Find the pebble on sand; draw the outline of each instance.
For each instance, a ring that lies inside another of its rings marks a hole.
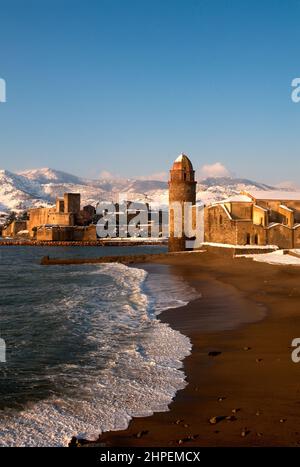
[[[209,423],[214,425],[215,424],[216,424],[225,419],[227,417],[223,416],[213,416],[215,417],[211,417],[209,420]]]

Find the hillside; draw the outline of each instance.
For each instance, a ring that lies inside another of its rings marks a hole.
[[[62,196],[64,192],[81,192],[83,205],[90,204],[96,205],[97,201],[117,201],[120,192],[131,200],[151,203],[153,208],[166,208],[168,203],[168,182],[153,180],[141,180],[121,178],[117,179],[97,180],[82,178],[68,173],[48,168],[39,169],[27,170],[17,174],[4,170],[0,170],[0,213],[8,213],[12,211],[21,212],[33,206],[44,206],[53,204],[57,196]],[[197,201],[207,203],[223,199],[242,190],[270,190],[275,188],[265,184],[242,178],[220,177],[213,178],[212,177],[200,181],[197,186]]]

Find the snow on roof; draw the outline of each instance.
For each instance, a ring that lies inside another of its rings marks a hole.
[[[265,208],[263,208],[263,207],[256,204],[253,206],[256,206],[254,207],[263,211],[267,212],[269,211]]]
[[[295,212],[293,210],[282,204],[281,203],[280,208],[281,208],[291,212]]]
[[[278,200],[282,201],[289,200],[300,200],[300,192],[285,191],[275,190],[271,190],[265,191],[262,190],[258,191],[254,191],[248,192],[249,196],[258,200]]]
[[[176,162],[182,162],[184,158],[184,157],[188,157],[183,153],[181,153],[177,158],[175,161]]]
[[[276,222],[272,222],[266,227],[269,229],[270,229],[278,225],[282,226],[280,227],[290,228],[289,226],[281,223]]]
[[[232,220],[231,214],[230,214],[228,210],[223,203],[222,205],[221,203],[221,206],[230,220]]]
[[[248,196],[243,194],[239,194],[237,195],[233,195],[219,202],[222,203],[239,202],[252,202],[252,198],[251,198]]]

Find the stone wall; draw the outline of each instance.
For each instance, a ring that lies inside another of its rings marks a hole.
[[[34,229],[40,226],[44,225],[57,224],[61,225],[70,226],[74,225],[74,214],[61,212],[56,212],[56,208],[52,207],[50,208],[38,208],[30,209],[29,214],[28,229],[31,237],[35,236],[35,232]]]
[[[36,240],[39,241],[67,242],[76,241],[97,241],[96,232],[96,226],[94,225],[84,227],[72,226],[42,226],[37,229],[36,236]]]
[[[223,243],[237,245],[267,245],[267,236],[266,229],[262,226],[253,224],[252,220],[236,220],[230,219],[230,215],[226,211],[221,204],[217,204],[205,208],[205,235],[204,237],[206,242]]]
[[[236,244],[241,245],[267,245],[267,238],[266,229],[262,226],[254,224],[252,221],[236,221],[237,240]]]
[[[252,208],[253,204],[252,203],[248,203],[242,202],[243,203],[234,202],[232,203],[227,203],[226,206],[231,215],[232,219],[252,219]],[[227,206],[230,205],[230,207]]]
[[[64,211],[65,213],[69,213],[71,212],[75,214],[80,212],[80,194],[78,193],[65,193],[64,196]]]
[[[230,217],[222,206],[217,204],[218,205],[209,206],[205,208],[204,215],[204,241],[207,242],[221,243],[236,244],[236,230],[234,221],[230,219]]]
[[[2,236],[5,237],[13,237],[17,235],[17,233],[23,230],[27,230],[27,221],[15,220],[4,229],[2,229]]]
[[[253,208],[253,223],[257,225],[267,226],[268,224],[268,214],[265,208],[262,207],[257,205],[254,205]]]
[[[272,245],[276,245],[280,248],[293,248],[293,240],[294,234],[293,230],[286,226],[281,224],[278,224],[268,228],[268,234],[267,238],[268,244]]]
[[[293,247],[296,248],[300,248],[300,226],[298,227],[293,229]]]

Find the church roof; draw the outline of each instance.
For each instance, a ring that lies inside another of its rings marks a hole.
[[[259,191],[251,191],[247,192],[248,195],[257,200],[275,200],[283,202],[284,201],[296,201],[300,200],[300,192],[295,192],[276,190],[269,190],[261,191],[263,190]]]
[[[220,203],[224,203],[239,202],[252,202],[252,198],[249,197],[249,196],[241,194],[237,194],[229,197],[218,202]]]
[[[172,170],[180,170],[193,171],[193,167],[191,162],[189,158],[183,153],[181,153],[177,158],[173,164]]]

